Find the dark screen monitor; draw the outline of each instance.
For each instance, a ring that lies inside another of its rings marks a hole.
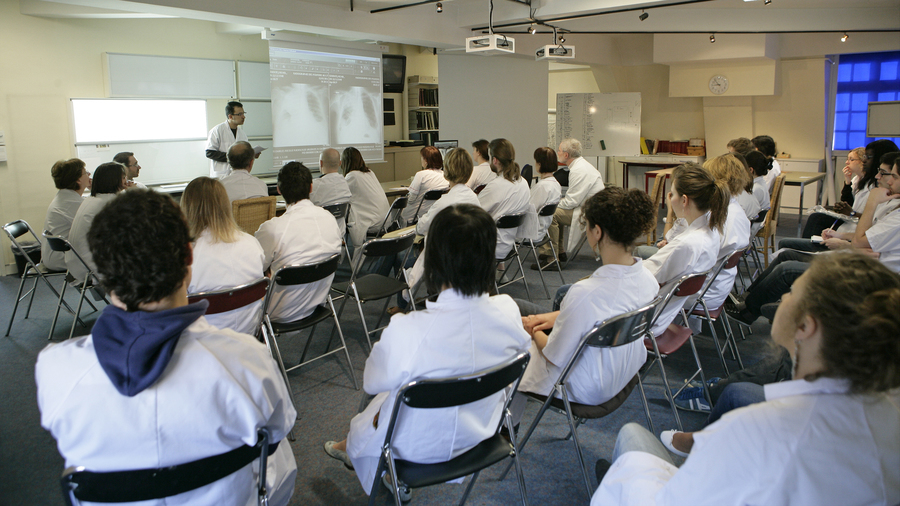
[[[441,152],[442,158],[446,158],[448,152],[452,149],[458,147],[458,140],[439,140],[434,142],[433,146]]]
[[[382,54],[383,78],[383,93],[402,93],[404,89],[406,64],[406,56],[402,55]]]

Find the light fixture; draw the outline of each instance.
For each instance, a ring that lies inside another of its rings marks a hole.
[[[642,21],[646,20],[649,16],[650,15],[642,10],[642,12],[639,16],[639,20]]]
[[[715,43],[716,39],[714,34],[710,34],[709,38],[710,42],[711,43]]]
[[[849,39],[849,35],[845,32],[844,31],[843,35],[840,40],[842,41],[840,42],[845,42]]]
[[[536,33],[536,28],[534,23],[532,23],[527,30],[529,34],[533,34],[532,35]]]
[[[558,40],[559,44],[563,44],[567,41],[566,40],[563,35],[559,35]]]
[[[438,13],[442,13],[443,11],[442,3],[441,2],[437,2],[436,7],[436,12]]]
[[[765,0],[764,3],[764,5],[768,5],[772,3],[772,0]]]

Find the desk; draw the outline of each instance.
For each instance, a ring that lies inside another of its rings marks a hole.
[[[669,167],[671,168],[667,168],[649,171],[645,172],[645,192],[650,193],[649,188],[649,178],[663,177],[666,179],[670,178],[674,171],[674,167]],[[662,183],[665,184],[665,181]],[[662,193],[665,194],[665,192]]]
[[[382,182],[380,183],[387,197],[392,197],[397,196],[404,195],[408,193],[408,186],[411,182],[411,180],[407,179],[406,180],[392,181]]]
[[[807,184],[812,183],[819,183],[817,189],[816,204],[820,206],[824,180],[827,174],[823,172],[782,172],[786,176],[784,186],[800,186],[800,195],[797,209],[798,211],[798,238],[802,232],[803,200],[804,189]],[[781,207],[784,208],[783,204]]]
[[[648,167],[656,170],[674,168],[687,162],[703,163],[706,157],[682,155],[659,154],[655,155],[645,155],[616,158],[616,162],[623,164],[623,173],[622,188],[629,188],[629,173],[632,167]],[[649,187],[645,187],[645,191],[649,192]],[[645,177],[645,186],[648,181]]]

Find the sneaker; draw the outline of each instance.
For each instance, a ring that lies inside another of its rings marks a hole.
[[[411,499],[411,492],[409,487],[405,483],[400,482],[399,487],[399,498],[401,502],[409,502]],[[391,483],[391,475],[387,472],[382,475],[382,480],[383,484],[389,491],[393,496],[394,492],[394,489]]]
[[[689,388],[702,388],[703,385],[698,381],[690,381],[682,392],[682,393]],[[709,387],[713,387],[722,379],[718,377],[715,377],[707,379],[706,383]],[[675,395],[678,390],[677,388],[670,388],[672,395]],[[679,394],[679,398],[681,397]]]
[[[700,386],[696,387],[692,387],[688,386],[683,389],[681,393],[674,400],[676,407],[683,410],[709,414],[711,409],[704,395],[704,387]]]
[[[674,447],[673,440],[675,434],[682,432],[677,430],[665,430],[660,435],[660,440],[667,449],[674,454],[684,458],[688,458],[688,453],[679,450]]]
[[[353,465],[346,451],[339,450],[333,447],[337,443],[334,441],[329,441],[324,444],[324,451],[331,457],[342,462],[347,469],[352,470],[354,469]]]
[[[558,257],[559,261],[564,262],[566,262],[568,259],[567,253],[565,252],[560,252],[558,255]]]

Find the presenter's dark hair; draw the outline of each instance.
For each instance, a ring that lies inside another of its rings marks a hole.
[[[495,267],[495,255],[497,236],[495,223],[489,214],[480,207],[469,204],[460,204],[443,209],[435,218],[430,225],[427,245],[425,249],[424,272],[425,283],[430,293],[438,293],[446,286],[452,287],[465,296],[479,296],[490,291],[494,285]]]
[[[558,168],[558,158],[555,150],[548,147],[540,147],[535,150],[533,157],[536,163],[540,164],[539,173],[554,173]]]
[[[285,200],[287,204],[292,204],[309,198],[312,181],[311,171],[302,163],[294,161],[286,164],[280,169],[277,178],[277,186]]]
[[[129,165],[130,157],[135,154],[132,152],[120,152],[114,156],[113,161],[121,164],[127,166]]]
[[[124,188],[122,181],[126,174],[124,165],[116,162],[108,162],[98,166],[94,172],[91,191],[91,196],[102,194],[116,193]]]
[[[420,151],[420,156],[425,160],[427,169],[443,169],[443,159],[440,150],[432,146],[425,146]]]
[[[341,154],[341,164],[342,174],[346,176],[350,172],[355,171],[366,172],[370,172],[370,170],[367,166],[362,155],[356,147],[346,147]]]
[[[755,151],[751,151],[745,157],[750,168],[752,170],[755,177],[759,177],[767,175],[769,168],[768,162],[762,153]]]
[[[225,111],[227,116],[233,115],[236,107],[241,107],[243,110],[243,106],[242,103],[235,101],[231,101],[226,104]]]
[[[255,154],[254,150],[250,143],[245,141],[236,141],[229,149],[227,153],[227,159],[230,166],[235,169],[248,169]]]
[[[759,135],[761,136],[754,137],[751,142],[756,149],[757,150],[762,153],[768,158],[776,157],[775,156],[777,152],[776,144],[773,138],[767,135]]]
[[[645,191],[634,188],[629,190],[619,187],[607,187],[588,199],[583,206],[582,211],[589,228],[599,226],[604,235],[614,242],[627,248],[633,246],[637,240],[655,225],[654,206],[652,201]]]
[[[69,189],[75,191],[79,191],[79,186],[78,182],[82,175],[86,166],[85,162],[77,158],[73,158],[68,160],[61,160],[56,162],[51,169],[51,175],[57,189]]]
[[[489,142],[484,139],[480,139],[472,143],[472,147],[476,150],[483,160],[489,161]]]
[[[184,218],[179,208],[169,196],[146,189],[132,189],[117,196],[100,211],[92,223],[87,238],[101,283],[109,291],[113,292],[126,306],[129,311],[136,311],[140,304],[159,301],[175,292],[185,282],[188,266],[193,262],[190,246],[191,238]],[[140,233],[122,233],[129,230]]]

